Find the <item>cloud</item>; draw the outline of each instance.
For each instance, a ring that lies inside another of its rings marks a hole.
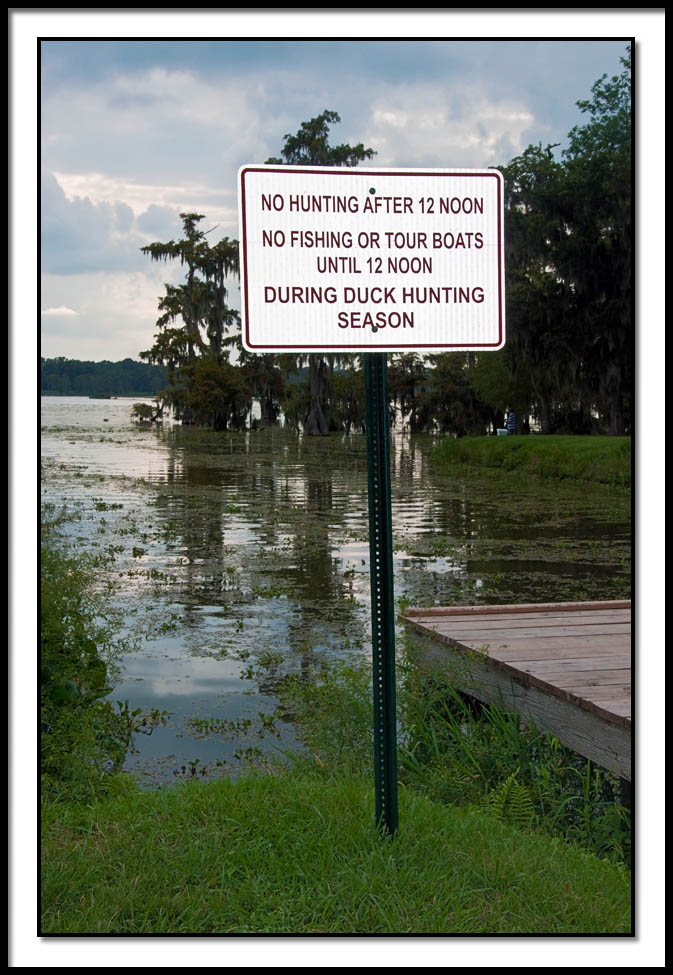
[[[55,308],[51,307],[41,311],[41,317],[66,317],[79,316],[78,312],[66,306],[60,306]]]
[[[210,190],[205,186],[159,187],[123,181],[100,173],[67,174],[42,172],[42,270],[54,274],[80,274],[99,271],[140,271],[149,261],[141,252],[142,247],[153,240],[179,239],[182,233],[181,211],[204,213],[208,219],[208,229],[217,225],[220,236],[238,237],[238,217],[236,203],[231,202],[232,190]]]
[[[68,199],[53,174],[43,171],[41,192],[42,214],[41,230],[43,271],[54,273],[79,273],[98,270],[117,270],[137,266],[141,242],[133,228],[134,213],[124,202],[94,203],[87,196]]]
[[[379,166],[446,168],[468,167],[477,168],[508,162],[512,155],[523,151],[528,143],[527,134],[536,121],[528,105],[522,99],[492,97],[478,85],[463,86],[458,94],[451,94],[437,86],[408,85],[388,86],[378,91],[372,102],[364,140],[366,145],[378,149],[372,164]]]
[[[151,347],[157,330],[156,321],[159,315],[158,300],[165,293],[164,282],[177,283],[184,275],[183,268],[169,264],[159,266],[149,263],[143,271],[93,272],[79,275],[59,274],[44,274],[42,280],[43,300],[49,309],[71,308],[74,304],[79,313],[67,315],[42,315],[42,356],[70,355],[75,358],[89,357],[94,359],[107,358],[114,361],[129,356],[136,359],[141,351]]]
[[[158,210],[163,211],[159,225],[168,228],[170,237],[181,229],[180,212],[199,210],[216,220],[224,222],[232,229],[238,225],[237,204],[235,197],[235,176],[232,172],[231,185],[226,188],[193,182],[188,179],[179,184],[144,183],[138,180],[124,179],[109,173],[84,171],[76,172],[54,171],[53,175],[67,200],[72,203],[79,199],[88,199],[91,203],[116,205],[122,202],[137,219],[150,211],[149,217],[138,221],[134,227],[143,231],[157,227]],[[168,226],[171,220],[175,226]]]
[[[205,71],[181,66],[110,70],[89,84],[73,79],[52,85],[43,95],[43,158],[73,211],[61,223],[71,230],[67,244],[56,234],[54,270],[64,270],[67,254],[96,269],[109,252],[113,268],[140,266],[129,261],[143,234],[169,238],[180,232],[179,211],[199,211],[221,227],[222,236],[238,237],[236,174],[240,164],[263,161],[281,150],[286,132],[295,133],[303,122],[327,108],[339,111],[343,122],[330,133],[333,144],[362,142],[378,151],[370,165],[405,167],[477,167],[510,161],[500,154],[504,150],[522,151],[535,120],[529,104],[520,96],[493,93],[486,82],[454,81],[460,62],[442,55],[446,48],[432,44],[421,48],[434,62],[433,80],[421,76],[421,65],[415,62],[403,82],[393,82],[391,70],[378,77],[362,54],[372,45],[347,45],[340,49],[351,56],[345,82],[306,62],[306,55],[318,56],[315,45],[294,48],[304,56],[292,58],[290,48],[272,64],[260,64],[260,53],[248,64],[228,65],[224,43],[220,67]],[[388,44],[375,48],[381,66],[391,54]],[[77,246],[77,231],[90,239],[84,252]],[[128,210],[114,214],[104,207],[129,207],[136,220],[132,222]],[[175,212],[176,228],[170,233],[170,209]],[[337,49],[320,47],[325,55],[334,58]]]
[[[48,153],[48,164],[51,171],[67,173],[99,173],[101,160],[105,160],[105,172],[130,182],[155,186],[177,185],[197,184],[216,188],[229,168],[235,174],[240,156],[252,162],[264,148],[262,138],[269,101],[258,82],[247,84],[239,78],[208,78],[191,71],[156,67],[147,70],[113,73],[91,83],[65,82],[43,92],[43,144]],[[278,91],[269,77],[268,93]],[[145,203],[162,203],[156,198]]]
[[[177,213],[173,207],[152,204],[136,218],[136,224],[137,228],[149,237],[166,240],[175,239],[179,225],[179,217],[176,221]]]

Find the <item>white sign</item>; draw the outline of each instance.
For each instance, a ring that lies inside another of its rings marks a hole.
[[[477,350],[502,348],[505,341],[503,176],[496,170],[400,170],[246,165],[239,170],[239,216],[243,346],[251,352],[324,352]]]

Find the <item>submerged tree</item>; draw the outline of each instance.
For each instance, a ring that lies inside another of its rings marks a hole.
[[[399,412],[401,419],[409,424],[409,429],[413,432],[423,427],[427,422],[428,418],[421,415],[419,411],[419,396],[425,390],[427,383],[427,367],[421,356],[414,352],[395,353],[391,358],[388,380],[391,401]]]
[[[334,111],[325,110],[319,115],[303,123],[296,135],[286,134],[281,156],[267,159],[267,164],[306,165],[345,167],[355,167],[362,161],[374,157],[375,150],[364,147],[363,143],[353,146],[346,144],[335,146],[329,144],[329,126],[340,122],[340,116]],[[337,357],[309,354],[308,359],[309,369],[310,405],[304,423],[305,432],[310,435],[327,435],[330,430],[330,378],[337,361]]]
[[[240,426],[246,417],[243,401],[245,385],[228,361],[229,346],[240,328],[239,314],[226,305],[227,291],[224,281],[239,274],[237,241],[225,237],[212,247],[206,239],[208,232],[198,228],[205,215],[194,213],[181,213],[184,237],[177,241],[151,243],[140,249],[154,261],[179,260],[186,269],[186,282],[178,286],[166,284],[164,297],[159,300],[158,334],[152,348],[140,353],[141,359],[168,366],[168,386],[157,395],[185,422],[206,423],[222,430],[229,425]],[[246,393],[249,404],[250,390]]]
[[[283,396],[286,382],[283,370],[278,361],[279,357],[271,354],[254,354],[243,348],[241,343],[239,354],[240,365],[253,396],[260,402],[260,422],[262,426],[274,425],[278,422],[281,411]]]

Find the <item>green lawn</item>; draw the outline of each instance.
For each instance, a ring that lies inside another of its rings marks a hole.
[[[43,808],[42,933],[262,934],[453,933],[486,934],[614,934],[630,932],[630,873],[623,867],[598,858],[567,843],[505,825],[477,808],[445,806],[402,788],[400,792],[400,829],[394,840],[380,838],[373,826],[373,784],[368,778],[294,773],[250,776],[237,781],[195,782],[143,793],[136,790],[86,806],[54,803]]]
[[[629,488],[631,481],[631,437],[540,435],[522,436],[446,438],[430,453],[433,466],[442,473],[454,473],[468,469],[490,472],[517,474],[542,480],[585,482]]]

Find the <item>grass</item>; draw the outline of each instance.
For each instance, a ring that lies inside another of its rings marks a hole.
[[[572,845],[509,826],[477,809],[446,806],[402,788],[400,794],[400,830],[394,839],[381,839],[373,825],[373,788],[369,777],[327,775],[316,766],[316,774],[251,775],[237,781],[190,782],[150,792],[134,791],[85,806],[49,804],[43,809],[42,933],[119,934],[451,934],[617,934],[630,932],[630,875],[623,867],[596,858]]]
[[[540,435],[523,436],[446,438],[431,452],[431,463],[441,473],[456,473],[456,469],[484,473],[513,474],[544,481],[562,481],[608,485],[614,487],[631,487],[631,437]]]
[[[445,675],[435,674],[421,679],[412,675],[413,686],[405,688],[402,696],[405,734],[399,750],[400,774],[410,787],[441,803],[464,806],[477,805],[499,819],[524,827],[532,827],[542,833],[576,843],[592,854],[631,867],[631,813],[622,802],[619,779],[568,748],[548,733],[538,731],[531,720],[525,727],[519,714],[506,712],[493,705],[483,705],[459,693]]]

